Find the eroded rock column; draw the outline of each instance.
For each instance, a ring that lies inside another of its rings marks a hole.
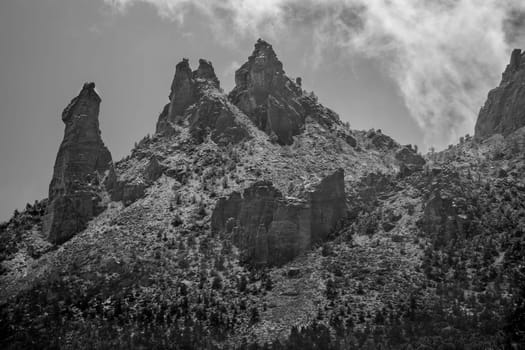
[[[104,178],[112,166],[112,157],[102,140],[99,125],[99,110],[101,99],[95,90],[95,83],[86,83],[77,97],[72,100],[62,113],[62,119],[65,124],[64,137],[59,149],[56,160],[52,179],[49,188],[49,203],[44,221],[43,231],[49,241],[59,244],[69,239],[75,234],[85,228],[88,221],[104,209],[101,204]]]

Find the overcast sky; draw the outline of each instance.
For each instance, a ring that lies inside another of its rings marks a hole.
[[[60,116],[63,109],[78,92],[84,82],[95,81],[102,98],[100,121],[103,139],[116,161],[128,154],[134,142],[153,132],[158,115],[166,102],[176,63],[187,56],[194,68],[201,57],[211,60],[226,92],[233,87],[235,70],[247,59],[257,38],[261,37],[272,43],[289,77],[302,76],[305,90],[313,90],[324,105],[334,110],[355,129],[379,128],[403,144],[418,144],[422,149],[432,145],[442,147],[468,132],[472,133],[476,116],[490,88],[497,85],[513,46],[525,46],[522,40],[523,5],[518,1],[474,0],[440,1],[382,0],[204,0],[198,1],[178,0],[1,0],[0,8],[0,220],[7,219],[15,209],[46,196],[54,162],[65,129]]]

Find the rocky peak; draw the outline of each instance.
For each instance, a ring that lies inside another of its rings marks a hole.
[[[62,113],[62,120],[66,124],[63,141],[60,146],[55,163],[53,176],[49,188],[49,203],[44,221],[44,233],[51,242],[56,243],[63,242],[84,228],[87,222],[102,210],[100,204],[103,179],[105,172],[112,167],[112,157],[101,138],[98,116],[101,99],[96,92],[94,83],[86,83],[77,97],[72,100]]]
[[[489,92],[488,97],[483,107],[481,108],[475,128],[475,137],[479,139],[483,139],[495,134],[501,134],[505,137],[525,125],[525,91],[522,87],[525,83],[525,54],[520,49],[516,49],[512,52],[510,62],[502,75],[502,80],[499,86]]]
[[[504,72],[502,75],[502,83],[508,82],[508,81],[512,80],[513,75],[518,71],[525,68],[525,53],[520,49],[514,49],[511,55],[511,59]]]
[[[199,59],[199,66],[197,70],[192,71],[189,62],[188,58],[184,58],[176,66],[176,70],[171,87],[171,91],[169,97],[170,102],[165,106],[161,114],[157,123],[156,132],[163,134],[169,134],[172,130],[170,123],[181,121],[184,114],[188,107],[197,102],[203,94],[206,89],[220,89],[220,84],[212,66],[211,62],[204,59]]]
[[[278,59],[271,45],[260,38],[255,45],[254,51],[248,59],[236,72],[235,77],[236,85],[229,96],[231,101],[246,114],[262,130],[269,134],[280,144],[291,144],[294,136],[302,132],[304,125],[306,114],[300,100],[302,96],[302,89],[285,75],[282,64]]]
[[[176,65],[176,70],[171,87],[171,90],[169,98],[171,102],[170,107],[170,113],[177,114],[175,113],[180,113],[185,109],[191,104],[193,85],[192,72],[187,58],[185,58]]]
[[[215,73],[211,62],[207,60],[203,59],[199,59],[199,65],[197,69],[193,73],[193,78],[197,81],[201,80],[207,82],[213,86],[218,89],[220,88],[220,83]]]
[[[82,116],[95,118],[98,124],[98,110],[101,100],[95,89],[95,82],[85,82],[78,96],[74,98],[64,110],[62,114],[62,119],[67,126],[69,120],[70,121],[74,114]],[[90,110],[91,107],[95,110]]]
[[[253,93],[256,105],[266,102],[266,99],[273,89],[281,87],[284,83],[283,79],[284,73],[282,64],[278,59],[271,45],[260,39],[255,43],[255,48],[248,60],[240,69],[236,71],[235,75],[236,89],[249,90]]]

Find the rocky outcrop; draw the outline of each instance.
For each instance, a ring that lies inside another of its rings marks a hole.
[[[478,223],[473,218],[472,204],[470,199],[465,198],[461,193],[461,176],[456,170],[445,167],[443,168],[432,168],[430,173],[426,175],[426,181],[429,191],[424,195],[425,199],[423,214],[418,223],[419,226],[424,232],[432,235],[436,245],[446,245],[458,238],[468,238],[470,235],[479,231]]]
[[[196,107],[192,110],[188,120],[190,129],[190,133],[197,142],[201,144],[209,134],[214,142],[220,145],[234,144],[250,137],[248,130],[236,120],[234,111],[226,104],[222,98],[211,95],[204,95],[199,101]]]
[[[129,178],[125,176],[119,177],[114,171],[110,171],[107,182],[111,198],[114,201],[122,201],[127,206],[145,196],[147,188],[150,186],[163,175],[166,170],[166,167],[160,163],[156,156],[152,156],[146,163],[136,168],[137,173],[135,177]]]
[[[406,145],[408,146],[403,146],[401,149],[396,152],[395,157],[397,160],[406,164],[419,166],[423,166],[426,162],[424,158],[419,154],[417,152],[412,146],[413,145]]]
[[[297,135],[302,132],[305,123],[306,111],[301,103],[302,93],[302,88],[285,75],[282,64],[278,59],[271,45],[259,38],[252,54],[248,59],[235,73],[235,87],[229,95],[231,101],[240,109],[247,114],[257,127],[264,131],[275,139],[280,144],[293,144],[293,136]]]
[[[221,95],[220,85],[210,61],[199,59],[199,67],[192,73],[188,59],[183,59],[176,67],[176,71],[171,88],[170,101],[165,107],[159,118],[156,130],[157,134],[170,135],[174,133],[173,124],[185,124],[189,127],[190,133],[196,142],[202,143],[209,134],[213,141],[219,144],[237,143],[250,136],[248,132],[235,118],[235,112]]]
[[[275,188],[271,182],[265,181],[256,182],[242,193],[234,192],[228,198],[220,198],[212,214],[212,231],[231,238],[241,251],[243,261],[257,265],[279,265],[289,261],[309,248],[315,243],[325,240],[345,216],[346,212],[343,169],[341,169],[307,189],[300,199],[285,198],[280,191]]]
[[[375,130],[372,129],[367,132],[366,137],[369,139],[371,143],[375,148],[383,150],[387,150],[395,148],[397,144],[392,138],[382,133],[381,129]]]
[[[172,133],[171,123],[180,122],[187,108],[198,100],[196,83],[194,77],[194,72],[192,72],[188,59],[185,58],[176,65],[176,69],[169,97],[170,102],[165,107],[159,117],[156,128],[156,133],[163,134]],[[205,76],[211,78],[210,83],[217,81],[218,88],[218,81],[210,64],[206,64],[207,68],[200,69],[200,80]],[[201,60],[203,63],[208,61]]]
[[[318,184],[306,193],[306,198],[311,207],[311,229],[313,242],[318,242],[326,239],[328,234],[336,227],[338,223],[344,216],[346,211],[344,181],[344,171],[341,169],[326,177]]]
[[[400,176],[403,177],[407,176],[417,171],[422,170],[426,162],[424,158],[419,154],[417,152],[411,145],[406,145],[408,146],[404,146],[396,152],[395,157],[398,161],[400,165]]]
[[[101,99],[96,92],[94,83],[86,83],[78,96],[74,98],[62,113],[62,119],[66,126],[63,140],[60,146],[55,163],[53,176],[49,188],[49,203],[44,221],[43,230],[49,241],[56,243],[62,243],[84,228],[90,219],[101,212],[104,208],[101,204],[104,178],[112,167],[112,157],[101,138],[98,116]]]
[[[475,137],[478,139],[484,139],[494,134],[500,134],[506,136],[525,125],[525,53],[516,48],[512,53],[510,62],[502,76],[502,81],[498,87],[489,92],[485,105],[481,108],[475,128]]]

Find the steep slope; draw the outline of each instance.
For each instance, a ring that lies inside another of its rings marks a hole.
[[[253,54],[238,72],[236,86],[227,97],[221,90],[211,64],[203,59],[194,72],[186,59],[177,65],[169,101],[159,117],[156,134],[139,142],[129,156],[116,163],[109,179],[112,202],[80,232],[58,247],[42,240],[41,215],[45,202],[31,206],[0,228],[0,237],[5,244],[0,281],[0,343],[3,348],[97,348],[256,349],[269,342],[274,349],[418,348],[459,347],[485,348],[510,347],[523,341],[522,323],[524,272],[519,262],[523,260],[523,130],[519,129],[506,138],[493,137],[481,144],[472,139],[424,159],[410,146],[401,146],[379,130],[352,131],[331,111],[286,76],[270,44],[258,40]]]

